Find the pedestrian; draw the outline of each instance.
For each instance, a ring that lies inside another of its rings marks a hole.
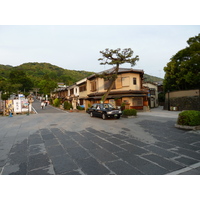
[[[41,103],[41,109],[45,109],[45,104],[43,100]]]

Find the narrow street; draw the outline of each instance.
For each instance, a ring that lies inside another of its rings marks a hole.
[[[38,100],[34,98],[33,107],[36,111],[38,113],[62,113],[67,111],[62,111],[61,109],[53,107],[54,106],[48,105],[44,108],[46,109],[42,109],[41,106],[41,102]]]

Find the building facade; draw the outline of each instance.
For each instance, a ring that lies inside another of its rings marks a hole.
[[[128,68],[119,68],[118,74],[113,87],[110,92],[107,98],[106,103],[110,103],[115,107],[121,107],[124,109],[129,109],[133,108],[139,110],[148,110],[149,106],[148,105],[148,89],[143,86],[143,79],[144,71],[136,69]],[[65,88],[59,89],[54,92],[54,97],[61,98],[64,100],[70,101],[73,105],[73,108],[75,109],[78,104],[86,109],[94,103],[100,103],[104,94],[105,94],[110,84],[110,81],[100,77],[99,75],[103,74],[111,74],[115,68],[111,68],[111,69],[92,75],[75,83],[74,85]]]
[[[159,106],[158,97],[158,85],[156,83],[150,82],[145,82],[144,81],[143,86],[147,88],[148,92],[148,103],[150,108],[154,108]]]

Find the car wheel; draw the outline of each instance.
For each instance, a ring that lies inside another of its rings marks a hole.
[[[94,116],[92,112],[90,112],[90,117],[93,117]]]
[[[120,115],[119,115],[115,118],[120,119]]]
[[[104,112],[102,115],[102,119],[105,120],[107,118]]]

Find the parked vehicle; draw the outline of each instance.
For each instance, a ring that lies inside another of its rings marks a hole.
[[[91,117],[95,116],[98,117],[102,117],[103,121],[104,120],[107,118],[114,117],[118,119],[121,117],[122,113],[123,112],[119,109],[114,108],[111,104],[106,103],[102,104],[98,103],[93,104],[89,109],[88,107],[87,113],[90,114]]]

